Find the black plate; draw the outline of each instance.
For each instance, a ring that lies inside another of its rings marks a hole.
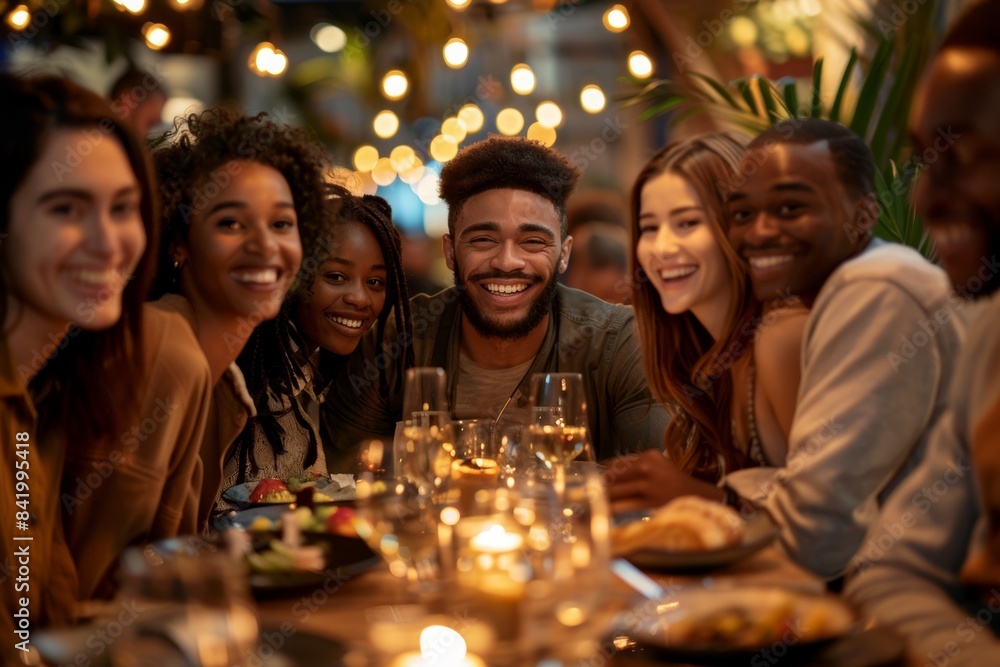
[[[326,544],[327,562],[325,571],[319,572],[249,573],[247,579],[251,594],[257,599],[270,599],[295,595],[314,589],[318,586],[338,587],[346,579],[357,575],[377,565],[382,560],[361,539],[326,533],[303,533],[306,542],[312,541]],[[197,536],[184,536],[154,543],[148,547],[164,558],[180,553],[196,555],[207,550],[218,550],[219,536],[205,538]],[[276,532],[256,536],[255,542],[265,543],[269,538],[279,538]]]
[[[726,589],[689,589],[656,603],[647,601],[627,614],[620,616],[615,625],[617,634],[627,636],[647,653],[672,662],[697,665],[750,665],[766,659],[767,655],[780,657],[783,664],[795,664],[812,656],[836,641],[859,633],[859,624],[853,611],[838,597],[826,594],[812,594],[770,587],[735,587]],[[791,604],[794,621],[777,639],[752,646],[730,645],[718,640],[706,645],[685,643],[682,627],[703,628],[707,617],[725,610],[738,609],[757,621],[771,610],[784,609]],[[805,634],[802,630],[808,619],[820,618],[826,619],[824,630]]]
[[[730,565],[753,554],[767,546],[776,538],[778,530],[770,516],[765,511],[759,511],[747,522],[742,542],[736,546],[719,549],[695,551],[683,551],[649,548],[643,548],[634,552],[621,555],[635,565],[649,569],[679,572],[692,572],[703,571]],[[647,511],[618,516],[614,522],[618,525],[650,516]]]

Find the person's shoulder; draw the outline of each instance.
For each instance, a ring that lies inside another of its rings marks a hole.
[[[168,370],[174,375],[181,377],[203,373],[207,377],[211,377],[208,363],[189,322],[185,317],[175,310],[163,307],[163,303],[156,302],[143,305],[143,343],[147,364],[154,364]]]
[[[766,348],[780,348],[787,345],[800,342],[810,314],[809,310],[801,305],[770,309],[762,315],[755,342],[755,349]]]
[[[557,288],[558,313],[560,318],[582,325],[596,326],[611,331],[616,331],[625,327],[630,327],[635,314],[631,306],[612,304],[586,292],[559,284]]]
[[[843,283],[858,280],[880,280],[923,289],[935,289],[947,292],[951,291],[946,273],[939,267],[933,264],[913,248],[901,244],[875,239],[870,247],[858,255],[844,263],[834,272],[830,278]]]
[[[936,308],[952,294],[952,288],[946,273],[925,258],[913,248],[901,244],[874,239],[869,247],[837,268],[826,282],[817,301],[822,300],[824,291],[829,297],[850,283],[867,282],[866,293],[873,298],[877,297],[880,291],[904,292],[925,308]]]

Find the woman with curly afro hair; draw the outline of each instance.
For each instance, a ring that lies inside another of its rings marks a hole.
[[[296,288],[290,293],[277,318],[258,326],[238,361],[259,414],[250,421],[225,461],[223,487],[269,478],[285,479],[312,473],[327,475],[326,461],[319,434],[320,407],[330,382],[369,329],[375,327],[377,340],[383,345],[389,318],[395,318],[393,331],[410,333],[410,317],[399,235],[392,222],[390,206],[381,196],[356,196],[341,187],[330,185],[328,191],[328,209],[318,247],[303,262]],[[407,354],[396,355],[396,376],[402,378],[412,362],[412,350],[407,346]],[[225,498],[219,498],[216,506],[226,510]]]
[[[321,147],[300,130],[274,123],[263,114],[251,117],[225,107],[180,119],[152,155],[159,179],[163,218],[159,272],[153,289],[160,307],[181,313],[190,323],[211,370],[214,387],[212,409],[200,453],[203,473],[198,515],[203,526],[221,485],[223,459],[255,410],[239,367],[234,363],[258,325],[277,316],[286,295],[292,287],[306,251],[314,250],[324,211],[326,157]]]

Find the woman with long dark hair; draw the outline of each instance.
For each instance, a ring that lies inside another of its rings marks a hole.
[[[256,411],[239,367],[235,363],[257,326],[276,317],[307,253],[315,248],[325,212],[325,182],[326,156],[322,148],[301,130],[273,123],[263,115],[249,116],[221,107],[181,119],[153,155],[159,178],[164,224],[159,271],[156,284],[157,306],[181,313],[190,324],[210,367],[214,386],[211,413],[200,452],[203,476],[200,483],[199,518],[203,527],[221,486],[223,461],[246,424]]]
[[[739,175],[737,169],[748,139],[737,134],[716,134],[670,145],[657,152],[638,176],[631,197],[632,229],[632,264],[635,269],[633,300],[647,378],[653,392],[671,411],[662,454],[654,451],[639,455],[614,481],[610,494],[618,508],[659,504],[679,495],[694,494],[722,500],[724,492],[715,485],[728,471],[783,460],[798,387],[799,345],[807,311],[796,302],[761,305],[754,299],[746,268],[727,240],[728,225],[724,210],[724,196]]]
[[[319,433],[319,411],[325,392],[346,357],[354,351],[364,334],[374,326],[381,345],[390,316],[395,318],[395,331],[409,332],[409,305],[402,265],[399,235],[392,223],[390,206],[380,196],[356,196],[341,188],[330,185],[326,223],[311,262],[304,262],[295,291],[290,294],[277,318],[258,327],[238,360],[257,411],[225,462],[223,489],[234,484],[274,477],[283,479],[309,472],[328,473]],[[412,351],[407,347],[407,354],[397,356],[398,378],[412,362]]]
[[[11,130],[0,147],[6,177],[0,179],[0,444],[7,492],[0,496],[0,540],[13,546],[15,537],[30,537],[31,587],[15,589],[15,577],[7,577],[0,588],[5,612],[0,620],[0,635],[14,636],[9,620],[23,598],[29,601],[32,627],[70,622],[75,600],[105,593],[99,588],[126,545],[173,535],[186,528],[183,518],[208,407],[209,371],[184,320],[143,306],[154,273],[158,231],[157,198],[146,151],[133,131],[117,121],[106,99],[60,77],[23,78],[0,74],[0,122]],[[158,400],[172,408],[160,410]]]

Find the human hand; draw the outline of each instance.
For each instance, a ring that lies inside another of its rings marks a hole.
[[[640,453],[612,459],[606,463],[605,481],[608,486],[612,512],[616,514],[632,510],[660,506],[678,497],[686,495],[696,495],[722,502],[725,492],[712,484],[695,479],[685,473],[659,450],[648,450]]]

